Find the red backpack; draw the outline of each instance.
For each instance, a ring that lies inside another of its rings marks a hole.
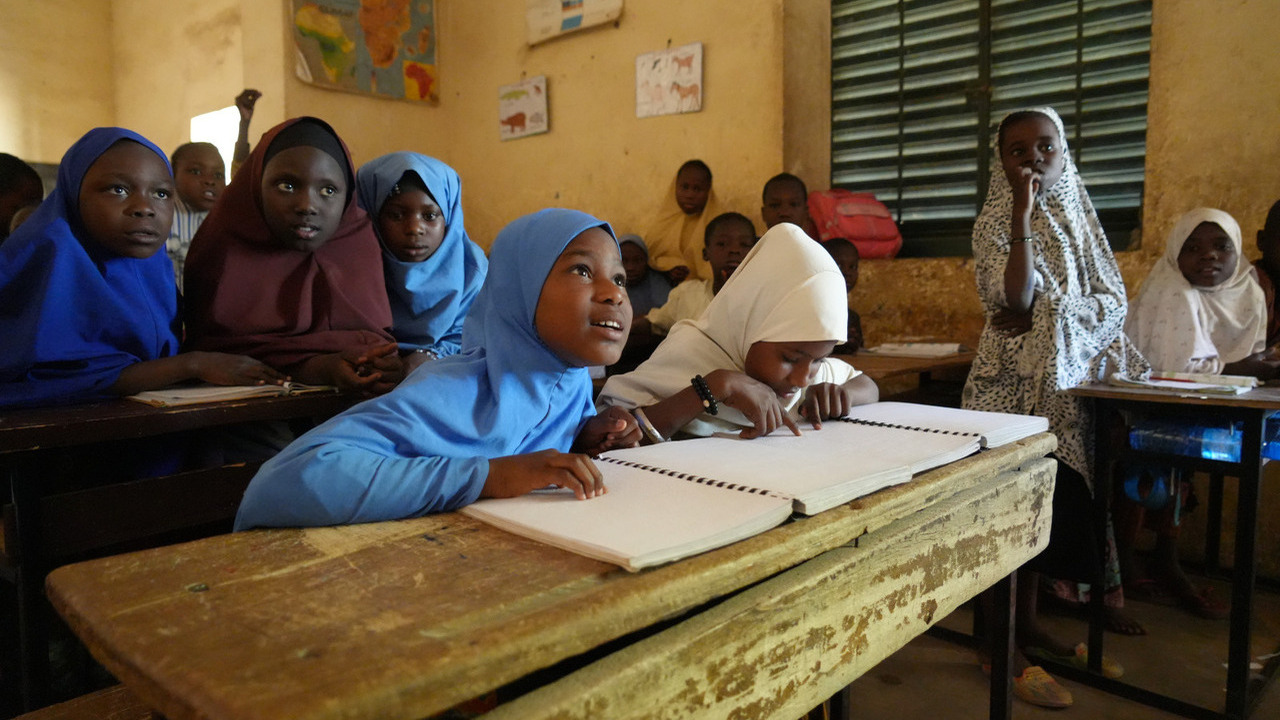
[[[842,189],[833,189],[825,191],[812,191],[807,199],[809,212],[822,241],[842,237],[854,243],[861,258],[890,258],[896,256],[902,245],[902,237],[888,208],[871,193],[856,193]]]

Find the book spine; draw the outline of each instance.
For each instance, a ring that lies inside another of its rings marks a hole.
[[[749,486],[726,482],[682,472],[635,462],[622,460],[602,455],[595,459],[622,466],[639,469],[688,481],[724,489],[772,497],[789,500],[794,499],[789,496]]]
[[[893,429],[908,430],[920,432],[947,435],[981,438],[981,433],[922,427],[872,421],[862,419],[842,417],[837,419],[841,421],[863,425]]]

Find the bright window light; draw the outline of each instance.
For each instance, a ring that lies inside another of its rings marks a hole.
[[[209,142],[216,146],[223,158],[229,181],[235,142],[238,131],[240,117],[238,109],[233,105],[218,110],[193,117],[190,123],[190,136],[192,142]]]

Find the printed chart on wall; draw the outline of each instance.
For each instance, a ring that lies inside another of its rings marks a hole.
[[[434,101],[437,97],[436,38],[433,0],[292,0],[297,76],[305,82],[326,88],[417,101]]]
[[[499,90],[499,116],[501,140],[508,140],[534,134],[544,133],[548,131],[547,93],[545,76],[539,76],[510,85],[501,86]]]
[[[526,0],[527,41],[530,46],[581,29],[614,21],[621,15],[623,0]]]
[[[702,43],[695,43],[638,56],[636,62],[636,114],[639,118],[701,111],[702,102]]]

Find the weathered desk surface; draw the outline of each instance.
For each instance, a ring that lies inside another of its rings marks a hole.
[[[925,375],[937,371],[970,367],[976,355],[972,350],[941,357],[931,358],[882,355],[867,353],[837,356],[876,381],[913,374]]]
[[[1054,464],[1044,457],[1057,443],[1045,433],[921,475],[914,481],[685,561],[635,574],[508,534],[455,514],[373,525],[243,533],[63,567],[48,577],[50,599],[100,661],[138,695],[171,720],[202,718],[421,718],[730,594],[728,599],[496,709],[493,718],[799,717],[958,606],[1041,551],[1049,535]]]

